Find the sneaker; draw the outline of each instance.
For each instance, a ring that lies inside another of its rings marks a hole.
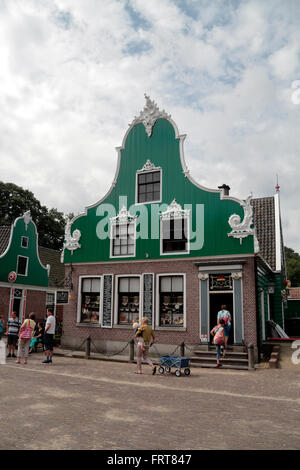
[[[49,363],[50,361],[46,359],[43,361],[41,362],[43,363]]]
[[[16,358],[17,356],[13,353],[11,357]]]
[[[7,356],[7,358],[10,358],[11,357],[11,353],[10,352]]]

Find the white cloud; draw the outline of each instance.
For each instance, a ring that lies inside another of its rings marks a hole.
[[[144,106],[143,93],[147,92],[159,105],[172,115],[181,133],[187,133],[184,153],[193,177],[206,186],[215,188],[224,182],[230,185],[232,195],[245,198],[252,190],[255,198],[273,194],[278,173],[281,187],[281,202],[285,243],[300,252],[300,244],[297,234],[300,228],[297,216],[299,196],[299,142],[300,106],[292,103],[292,82],[300,78],[299,54],[300,34],[299,30],[300,4],[296,2],[237,0],[224,4],[223,0],[154,0],[148,3],[141,0],[25,0],[2,0],[0,22],[0,107],[0,160],[1,180],[10,181],[33,191],[43,205],[77,213],[106,194],[114,177],[117,157],[115,147],[120,145],[129,124]]]

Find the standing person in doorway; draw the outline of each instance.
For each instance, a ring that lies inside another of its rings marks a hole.
[[[11,312],[11,316],[9,318],[7,322],[7,328],[6,332],[7,336],[8,354],[7,357],[12,357],[16,358],[15,351],[16,345],[18,340],[18,336],[19,330],[21,323],[17,317],[16,312]]]
[[[53,339],[55,332],[55,325],[56,321],[51,308],[48,308],[46,314],[47,314],[47,318],[45,328],[44,343],[46,354],[46,359],[42,362],[45,363],[52,363],[53,349]]]
[[[225,357],[227,346],[230,331],[231,327],[231,315],[227,308],[225,304],[223,304],[222,306],[221,304],[221,309],[218,313],[217,318],[218,323],[220,319],[224,319],[224,335],[225,341],[223,353],[223,357]]]
[[[21,359],[23,356],[24,360],[24,364],[27,364],[27,360],[28,356],[30,343],[33,335],[36,324],[35,321],[35,315],[33,312],[29,314],[29,318],[25,320],[20,328],[19,335],[19,337],[17,359],[16,363],[19,364],[21,363]]]
[[[155,375],[156,371],[156,366],[154,366],[151,360],[148,356],[150,346],[152,337],[152,343],[154,343],[155,337],[152,327],[148,325],[148,318],[144,317],[141,322],[141,326],[137,330],[135,334],[137,338],[141,337],[144,341],[138,341],[137,348],[137,374],[142,374],[142,360],[143,360],[152,367],[152,375]]]

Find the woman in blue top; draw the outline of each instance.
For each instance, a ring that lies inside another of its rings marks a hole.
[[[221,304],[221,309],[218,313],[217,318],[218,322],[221,319],[223,319],[225,323],[224,328],[224,336],[225,344],[223,353],[223,357],[225,357],[225,351],[227,347],[228,340],[231,326],[231,317],[230,312],[226,309],[226,305],[224,303],[222,306]]]

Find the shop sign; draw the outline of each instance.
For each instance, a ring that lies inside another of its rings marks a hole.
[[[69,299],[69,292],[67,291],[57,291],[57,299],[56,303],[59,304],[67,304]]]
[[[16,272],[13,271],[9,273],[8,278],[9,282],[15,282],[17,277],[17,276]]]

